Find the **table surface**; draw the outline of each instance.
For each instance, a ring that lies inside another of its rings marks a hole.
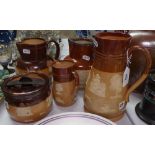
[[[83,109],[84,102],[83,104],[83,91],[81,90],[79,90],[77,94],[76,101],[72,106],[66,107],[62,107],[55,104],[53,100],[53,107],[52,111],[45,117],[48,117],[55,114],[58,114],[66,112],[81,112],[85,111]],[[0,125],[27,125],[24,123],[20,123],[13,120],[9,117],[9,115],[6,110],[4,102],[0,104]],[[130,125],[134,124],[130,120],[127,113],[125,113],[124,117],[120,120],[116,122],[115,123],[119,125]],[[35,123],[31,123],[29,124],[33,124]]]

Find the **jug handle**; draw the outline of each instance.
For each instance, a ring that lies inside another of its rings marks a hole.
[[[129,97],[130,93],[138,87],[147,77],[151,67],[152,63],[152,59],[149,51],[145,48],[141,47],[137,45],[135,46],[131,46],[133,47],[129,48],[128,53],[129,57],[133,52],[136,52],[137,50],[141,51],[144,56],[145,56],[146,60],[146,66],[143,67],[145,68],[141,76],[135,81],[133,83],[128,89],[126,94],[125,95],[125,102],[128,102],[129,101]],[[132,61],[132,58],[131,59]]]
[[[60,53],[60,49],[59,44],[54,40],[52,39],[48,41],[47,42],[48,45],[52,42],[55,44],[56,48],[55,60],[58,60]]]

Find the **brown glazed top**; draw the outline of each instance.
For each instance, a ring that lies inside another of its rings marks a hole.
[[[122,56],[116,56],[114,57],[110,55],[104,55],[99,52],[96,52],[95,55],[95,59],[93,65],[93,67],[101,71],[114,73],[117,72],[123,72],[125,69],[127,62],[127,60],[126,55]]]
[[[101,53],[105,55],[126,55],[126,52],[129,46],[131,40],[131,36],[127,34],[112,32],[101,32],[103,33],[99,33],[95,35],[95,40],[97,41],[98,45],[99,46],[95,48],[96,51]]]
[[[85,55],[89,57],[91,61],[93,58],[93,49],[94,45],[92,40],[90,39],[81,38],[77,38],[75,39],[71,39],[67,40],[69,41],[69,56],[74,59],[79,60],[83,59],[84,54]]]
[[[73,61],[65,60],[58,60],[60,61],[55,61],[57,62],[53,63],[52,69],[53,79],[58,82],[65,82],[70,81],[74,79],[74,77],[73,73],[75,69],[74,67],[75,63]]]
[[[2,90],[4,94],[5,98],[8,103],[9,104],[18,107],[24,107],[31,106],[37,104],[41,101],[45,100],[49,95],[50,93],[50,85],[49,78],[45,75],[44,74],[31,72],[23,75],[19,75],[15,76],[5,79],[3,84],[2,85]]]
[[[25,70],[29,70],[32,71],[46,69],[47,67],[47,59],[46,59],[42,61],[41,61],[37,62],[39,61],[31,62],[26,62],[24,61],[20,58],[18,58],[17,61],[17,68]]]
[[[93,40],[85,38],[73,38],[75,39],[71,39],[67,40],[69,41],[69,54],[65,59],[65,60],[69,60],[74,62],[75,64],[75,70],[90,70],[93,63],[94,57],[94,45]]]
[[[127,51],[129,47],[130,39],[131,41],[131,36],[127,34],[112,32],[101,32],[103,33],[98,33],[95,37],[96,40],[99,46],[95,47],[95,56],[93,66],[94,67],[99,70],[106,72],[110,72],[112,73],[119,72],[123,72],[125,69],[127,62]]]
[[[20,55],[22,59],[22,60],[27,61],[38,61],[42,60],[46,58],[47,43],[44,39],[40,38],[26,38],[20,42],[17,42],[16,44],[19,51]]]

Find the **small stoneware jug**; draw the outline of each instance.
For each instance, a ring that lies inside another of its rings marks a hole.
[[[150,54],[148,50],[139,46],[130,47],[130,42],[132,37],[128,34],[107,32],[108,33],[100,33],[95,36],[96,43],[95,52],[95,57],[93,65],[87,80],[86,85],[84,97],[84,104],[85,110],[105,117],[114,121],[119,119],[123,116],[128,99],[131,92],[145,80],[149,72],[151,65],[151,58]],[[137,70],[140,74],[135,76],[130,74],[130,65],[136,62],[132,62],[132,57],[142,58],[145,62],[143,66],[137,66]]]
[[[66,60],[61,60],[63,61],[58,61],[54,63],[52,67],[53,73],[53,95],[54,99],[58,105],[63,106],[69,106],[73,104],[75,100],[76,95],[79,83],[79,80],[78,75],[75,71],[74,64],[75,66],[74,62]]]

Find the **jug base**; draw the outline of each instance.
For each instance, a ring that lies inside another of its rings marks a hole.
[[[120,114],[116,116],[112,117],[107,117],[106,115],[99,113],[94,112],[91,110],[90,110],[84,106],[84,111],[87,112],[101,116],[106,118],[109,119],[114,122],[118,121],[123,117],[125,112],[123,112]]]

